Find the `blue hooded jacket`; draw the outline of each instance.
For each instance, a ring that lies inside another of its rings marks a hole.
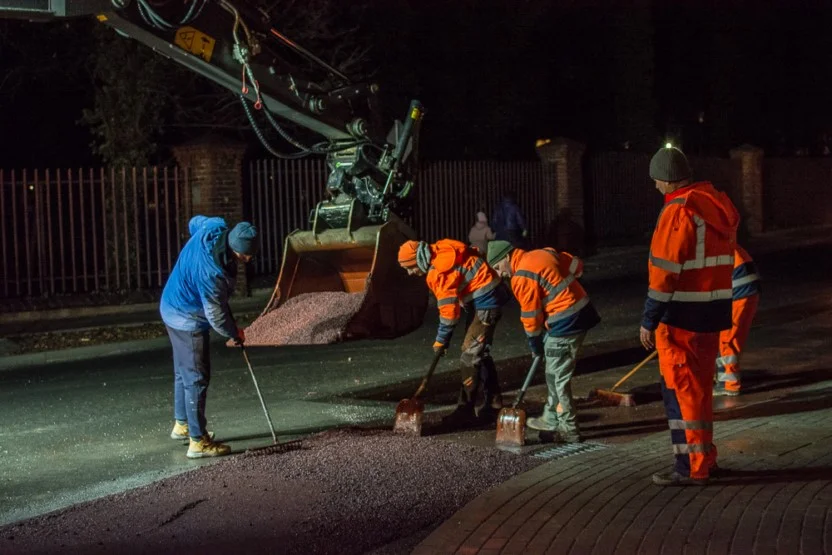
[[[221,336],[235,338],[239,333],[228,303],[229,297],[235,286],[237,265],[227,248],[228,226],[222,218],[199,216],[192,217],[189,223],[190,238],[182,250],[163,290],[160,306],[160,313],[165,324],[172,329],[192,332],[208,330],[213,327]]]

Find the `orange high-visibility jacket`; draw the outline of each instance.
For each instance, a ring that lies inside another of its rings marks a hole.
[[[476,311],[501,307],[507,301],[508,295],[504,287],[500,287],[501,280],[498,274],[484,260],[478,250],[461,242],[449,239],[444,239],[430,245],[431,255],[431,264],[426,277],[426,283],[436,297],[440,320],[436,343],[446,344],[461,314],[461,305],[471,304]]]
[[[660,322],[694,332],[717,332],[731,327],[732,277],[736,231],[739,220],[738,211],[725,193],[717,191],[710,182],[697,182],[667,195],[652,238],[649,259],[649,289],[643,313],[642,326],[654,331]]]
[[[573,255],[550,248],[528,251],[514,248],[510,255],[512,292],[520,304],[522,324],[528,337],[538,336],[546,329],[551,335],[567,335],[584,331],[594,326],[599,320],[586,292],[577,280],[583,273],[583,262]]]
[[[761,292],[760,280],[755,263],[747,251],[737,244],[735,247],[734,266],[732,277],[733,300],[743,299]]]

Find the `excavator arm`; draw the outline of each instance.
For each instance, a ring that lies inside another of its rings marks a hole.
[[[383,129],[378,110],[378,85],[371,83],[354,83],[345,75],[293,41],[273,25],[267,13],[242,1],[238,4],[227,0],[29,0],[0,0],[0,17],[44,21],[68,18],[91,17],[222,86],[238,96],[257,136],[272,155],[284,158],[298,158],[311,155],[326,155],[330,173],[325,189],[325,196],[309,218],[314,231],[382,224],[394,217],[407,215],[417,160],[418,131],[423,112],[419,101],[413,101],[403,124],[396,121],[390,131]],[[258,110],[291,147],[291,152],[281,152],[270,145],[254,117]],[[287,120],[318,135],[320,140],[311,144],[302,143],[284,127]]]
[[[221,0],[0,0],[0,17],[42,21],[93,16],[102,23],[237,94],[256,135],[272,155],[284,158],[325,155],[330,172],[324,188],[325,194],[310,215],[310,230],[296,230],[285,238],[281,270],[272,297],[251,330],[267,330],[259,335],[247,333],[249,346],[285,344],[289,339],[276,340],[269,330],[284,329],[286,320],[299,316],[298,308],[284,303],[295,296],[315,305],[339,295],[361,295],[342,304],[357,307],[338,331],[336,340],[370,337],[397,337],[420,326],[428,303],[424,279],[406,274],[397,263],[398,246],[417,235],[405,222],[417,165],[418,132],[424,111],[418,101],[412,101],[404,123],[396,122],[386,134],[380,123],[376,84],[356,83],[284,35],[271,22],[268,14],[247,4]],[[259,111],[291,148],[291,152],[280,152],[268,143],[254,116]],[[287,120],[321,137],[309,144],[299,141],[284,125]],[[332,315],[324,313],[320,322],[306,324],[311,330],[332,326]]]

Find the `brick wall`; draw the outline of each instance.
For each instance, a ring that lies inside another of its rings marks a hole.
[[[245,145],[226,141],[216,138],[208,138],[172,149],[179,165],[188,168],[190,191],[193,214],[186,215],[188,219],[193,215],[198,214],[223,217],[231,228],[243,218],[242,160],[246,149]],[[236,295],[249,295],[249,289],[246,265],[239,264]]]

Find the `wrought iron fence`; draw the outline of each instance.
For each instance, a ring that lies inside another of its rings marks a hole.
[[[587,160],[587,173],[584,184],[587,189],[588,201],[585,208],[588,230],[597,244],[633,244],[646,241],[652,232],[663,201],[649,175],[650,154],[634,152],[604,152],[590,155]],[[736,187],[739,169],[736,161],[725,158],[706,158],[690,157],[695,179],[712,181],[717,188],[725,191],[738,203]]]
[[[554,169],[537,162],[460,161],[437,161],[425,164],[418,176],[414,190],[415,204],[411,223],[421,238],[432,241],[447,237],[465,241],[479,211],[485,211],[489,216],[505,191],[513,192],[526,217],[532,239],[543,237],[555,208],[546,205],[546,190],[554,187]],[[279,270],[284,237],[294,229],[307,229],[309,216],[316,203],[324,197],[324,189],[328,172],[324,160],[261,160],[252,162],[249,168],[249,216],[255,221],[263,237],[261,254],[255,260],[255,268],[259,274],[273,274]]]
[[[77,293],[106,290],[113,291],[160,287],[170,272],[185,237],[186,225],[191,203],[186,172],[181,168],[79,169],[0,171],[0,294],[4,297]]]

